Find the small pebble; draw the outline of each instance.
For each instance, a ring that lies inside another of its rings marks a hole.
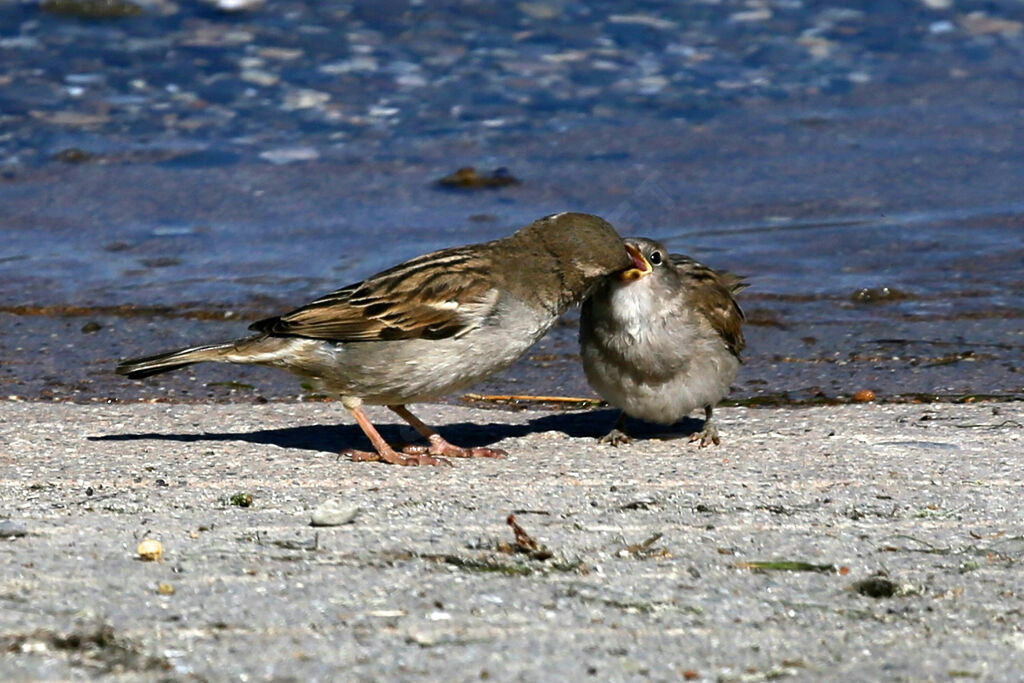
[[[15,538],[27,536],[27,526],[25,523],[8,519],[0,521],[0,538]]]
[[[97,155],[78,148],[67,148],[58,152],[53,156],[54,160],[66,163],[81,163],[91,161],[97,158]]]
[[[462,189],[475,189],[496,188],[511,185],[517,185],[521,182],[504,167],[496,169],[490,174],[480,174],[475,167],[462,167],[453,173],[438,180],[438,185],[449,188]]]
[[[856,303],[881,303],[906,299],[908,298],[908,294],[898,289],[887,287],[882,287],[878,288],[862,288],[855,291],[851,297],[851,300]]]
[[[163,547],[161,542],[151,539],[144,539],[139,545],[137,549],[137,553],[142,560],[149,561],[158,561],[162,558],[163,552]]]
[[[854,402],[863,403],[874,401],[876,397],[875,392],[869,389],[863,389],[853,394],[852,399]]]
[[[329,500],[320,504],[312,513],[310,525],[318,527],[337,526],[343,525],[353,521],[360,511],[359,507],[347,504],[334,500]]]

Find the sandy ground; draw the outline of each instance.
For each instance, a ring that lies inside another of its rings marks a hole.
[[[85,405],[4,402],[0,409],[0,562],[0,678],[7,680],[113,677],[119,680],[627,680],[822,680],[1013,680],[1024,670],[1024,527],[1021,512],[1022,403],[845,406],[802,409],[721,409],[722,447],[699,450],[682,438],[648,437],[616,449],[592,439],[613,420],[613,413],[506,412],[437,405],[417,411],[455,442],[496,445],[512,453],[506,460],[459,461],[454,468],[403,468],[339,460],[336,450],[365,442],[337,404],[196,405],[147,404]],[[310,527],[311,511],[329,500],[360,509],[351,524]],[[163,559],[143,562],[135,550],[145,537],[162,542]],[[385,410],[375,411],[391,439],[408,436]],[[531,537],[515,545],[510,513]],[[253,496],[249,508],[230,502],[241,492]]]

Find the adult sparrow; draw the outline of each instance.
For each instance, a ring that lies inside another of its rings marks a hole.
[[[745,345],[742,329],[744,315],[734,296],[746,286],[741,278],[731,273],[711,269],[686,256],[669,253],[662,244],[646,238],[627,238],[624,243],[637,265],[605,279],[582,305],[580,325],[581,356],[587,380],[600,396],[623,411],[614,429],[602,439],[615,445],[630,441],[624,430],[626,415],[661,424],[673,424],[698,407],[705,408],[705,426],[690,440],[700,440],[700,447],[721,441],[712,417],[714,407],[727,393],[741,363],[740,354]]]
[[[374,446],[375,452],[347,450],[355,460],[378,460],[401,465],[451,464],[443,457],[500,457],[506,454],[498,449],[455,447],[409,412],[405,404],[437,397],[468,386],[511,365],[552,326],[560,314],[582,299],[603,277],[635,264],[614,228],[600,217],[578,213],[561,213],[541,219],[503,239],[428,253],[328,294],[285,315],[258,321],[249,327],[258,334],[233,341],[195,347],[124,361],[117,366],[117,372],[130,378],[142,378],[205,361],[266,365],[281,368],[302,377],[320,391],[339,397]],[[386,405],[428,440],[429,446],[395,450],[381,437],[361,407],[363,403]]]

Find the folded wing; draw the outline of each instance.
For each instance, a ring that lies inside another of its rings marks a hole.
[[[340,341],[372,341],[406,339],[438,339],[461,336],[483,323],[497,304],[499,294],[488,277],[489,263],[479,254],[456,248],[419,257],[373,276],[364,281],[337,290],[285,315],[256,322],[249,328],[272,335],[304,337]]]

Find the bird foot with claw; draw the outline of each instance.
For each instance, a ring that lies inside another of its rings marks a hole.
[[[446,466],[451,467],[453,463],[442,457],[438,457],[425,453],[400,453],[393,451],[385,454],[369,451],[362,451],[354,449],[345,449],[339,455],[348,456],[355,462],[383,462],[403,466]]]
[[[508,454],[506,450],[481,447],[469,448],[458,447],[442,439],[432,440],[429,446],[408,446],[402,449],[403,453],[411,455],[430,456],[443,456],[455,458],[491,458],[504,459]]]
[[[720,445],[720,439],[718,430],[716,425],[710,421],[706,421],[702,430],[691,435],[690,442],[694,442],[699,441],[699,447],[703,448],[713,443],[716,446]]]
[[[604,444],[608,444],[615,447],[622,445],[630,444],[632,442],[632,438],[625,432],[617,428],[615,428],[605,435],[599,438],[597,442]]]

